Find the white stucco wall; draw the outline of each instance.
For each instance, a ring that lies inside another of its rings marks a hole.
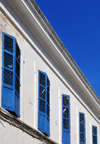
[[[4,121],[0,119],[0,143],[3,144],[40,144],[44,143],[42,142],[34,137],[33,137],[29,135],[25,132],[21,130],[16,127],[15,127],[9,123]]]
[[[38,129],[38,76],[38,70],[40,70],[44,72],[48,75],[50,82],[50,137],[55,141],[59,143],[61,143],[62,139],[62,94],[65,94],[70,96],[70,128],[71,144],[79,144],[79,112],[81,112],[85,113],[85,117],[86,137],[86,144],[92,144],[92,131],[91,126],[94,125],[98,127],[98,138],[99,136],[99,125],[92,115],[87,110],[84,106],[84,102],[82,103],[81,104],[73,94],[64,84],[58,77],[55,73],[39,55],[34,49],[27,41],[15,28],[7,19],[1,12],[0,17],[0,69],[2,66],[2,32],[5,32],[15,37],[17,41],[21,51],[21,71],[20,75],[21,77],[20,81],[21,85],[20,90],[20,115],[21,113],[20,119],[29,125],[37,129]],[[40,143],[40,141],[33,138],[26,133],[17,128],[10,125],[10,124],[0,120],[0,143],[5,144],[23,144],[21,143],[27,144],[32,143],[36,144]],[[2,74],[2,68],[0,71],[0,90],[1,92],[1,87],[2,83],[1,84]],[[41,47],[38,43],[37,46],[40,50],[42,48]],[[0,94],[0,106],[1,104],[1,93]],[[36,39],[32,41],[36,44]],[[99,144],[99,139],[98,142]]]

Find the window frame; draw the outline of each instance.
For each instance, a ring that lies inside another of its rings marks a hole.
[[[97,133],[97,126],[92,125],[92,144],[94,144],[96,143],[93,143],[93,136],[96,136],[97,142],[97,143],[95,144],[98,144]],[[93,128],[96,128],[96,135],[93,135]]]
[[[19,50],[19,59],[21,54],[20,51],[20,49],[17,42],[15,37],[8,34],[4,32],[2,32],[2,80],[1,78],[2,82],[1,99],[1,104],[2,108],[3,108],[9,111],[19,117],[20,117],[20,64],[21,58],[18,64],[19,66],[19,76],[17,76],[16,69],[16,59],[17,61],[16,52],[18,48]],[[5,70],[8,70],[8,72],[12,72],[12,81],[13,81],[12,85],[9,84],[4,81],[5,75],[6,77],[5,72]],[[4,58],[5,58],[5,53],[9,55],[9,59],[11,55],[13,57],[12,62],[12,67],[13,67],[12,69],[7,66],[5,66],[5,62],[6,62]],[[6,102],[7,101],[7,97],[5,97],[5,92],[6,92],[9,91],[13,94],[11,94],[12,96],[12,105],[9,104],[9,107]],[[11,37],[12,41],[12,49],[13,47],[12,53],[9,49],[10,48],[9,45],[10,43],[7,44],[5,45],[5,42],[8,42],[6,38],[8,37],[9,40]],[[16,76],[19,82],[19,93],[17,92],[16,87],[17,82],[16,81]],[[8,47],[8,51],[6,48]],[[6,46],[7,45],[7,47]]]
[[[66,133],[66,134],[69,133],[68,140],[69,138],[69,143],[67,144],[71,144],[70,143],[70,95],[62,94],[62,144],[64,143],[65,144],[65,142],[63,136],[63,131],[67,132]],[[63,117],[63,107],[68,108],[69,110],[69,118],[67,118]],[[69,129],[67,129],[63,128],[63,119],[65,119],[69,120]],[[63,99],[64,95],[67,99],[68,97],[69,107],[63,105]]]
[[[86,144],[86,137],[85,124],[85,113],[79,112],[79,140],[79,144]],[[84,133],[82,132],[80,132],[80,123],[83,124],[84,124]],[[80,122],[80,115],[81,113],[84,117],[84,123]],[[81,141],[80,136],[81,133],[84,134],[84,142],[81,142],[80,139]]]
[[[50,136],[50,80],[49,79],[47,73],[46,73],[42,71],[38,70],[38,129],[45,134],[49,136]],[[45,131],[42,131],[39,127],[39,115],[41,114],[45,116],[45,119],[46,123],[45,127]],[[40,103],[40,99],[41,100],[45,102],[45,112],[40,111],[40,106],[39,108],[40,104],[39,106]],[[40,86],[44,88],[45,88],[45,99],[41,98],[40,95]],[[40,83],[40,73],[45,75],[45,86],[41,84]],[[47,78],[49,81],[49,90],[48,92],[47,85]],[[49,94],[49,103],[48,105],[47,98],[47,91]],[[47,110],[47,104],[49,107],[49,115],[48,117]],[[49,126],[47,130],[47,119],[48,121]],[[48,130],[49,132],[47,132]]]

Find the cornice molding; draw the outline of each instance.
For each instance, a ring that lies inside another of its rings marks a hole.
[[[0,119],[1,119],[7,122],[16,127],[17,127],[30,135],[36,138],[37,139],[41,140],[43,142],[50,144],[56,144],[58,143],[54,141],[50,138],[39,131],[30,126],[22,121],[12,114],[5,110],[0,107]]]

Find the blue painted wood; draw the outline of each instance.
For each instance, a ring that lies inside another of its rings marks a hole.
[[[15,46],[16,46],[15,57],[15,111],[19,118],[20,116],[20,50],[18,45],[16,41]]]
[[[10,111],[14,113],[19,117],[20,115],[20,90],[19,93],[16,93],[16,69],[18,72],[18,66],[16,66],[16,51],[18,46],[16,46],[16,42],[17,43],[15,38],[5,33],[2,33],[2,101],[1,99],[2,103],[2,107],[5,109]],[[19,72],[18,80],[19,82],[17,86],[19,90],[20,88],[20,70],[19,68]],[[19,66],[20,68],[20,60],[19,62]]]
[[[47,119],[46,117],[47,121],[47,135],[50,136],[50,82],[48,76],[47,77],[46,82],[47,86],[45,87],[47,87],[46,92],[47,96],[46,94],[46,115]]]
[[[63,93],[62,98],[62,144],[70,144],[70,96],[68,95],[64,95]]]
[[[80,112],[79,113],[79,143],[81,144],[85,144],[86,143],[85,132],[85,114]]]
[[[96,126],[92,126],[92,144],[98,144],[97,133],[97,127]]]
[[[48,135],[49,137],[50,135],[50,84],[47,74],[41,71],[39,71],[38,86],[38,129],[42,132]]]

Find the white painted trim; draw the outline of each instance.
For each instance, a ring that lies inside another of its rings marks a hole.
[[[100,144],[100,123],[99,121],[99,126],[97,130],[98,134],[97,136],[98,142],[98,144]]]
[[[91,125],[89,126],[90,132],[90,144],[92,144],[92,125],[91,120],[89,124]]]
[[[79,113],[78,106],[76,106],[76,137],[77,141],[76,139],[77,144],[79,144]]]
[[[33,100],[34,98],[33,104],[34,102],[34,108],[33,106],[34,110],[34,118],[35,116],[34,121],[34,128],[38,129],[37,128],[37,117],[36,117],[38,113],[36,110],[38,110],[38,101],[36,104],[37,99],[36,92],[36,84],[37,86],[36,77],[36,61],[34,61],[34,89],[33,87],[34,91],[34,93]]]
[[[58,92],[59,106],[59,144],[61,144],[62,138],[62,103],[61,105],[62,101],[61,95],[62,97],[61,93],[61,89],[59,88],[58,87]]]

